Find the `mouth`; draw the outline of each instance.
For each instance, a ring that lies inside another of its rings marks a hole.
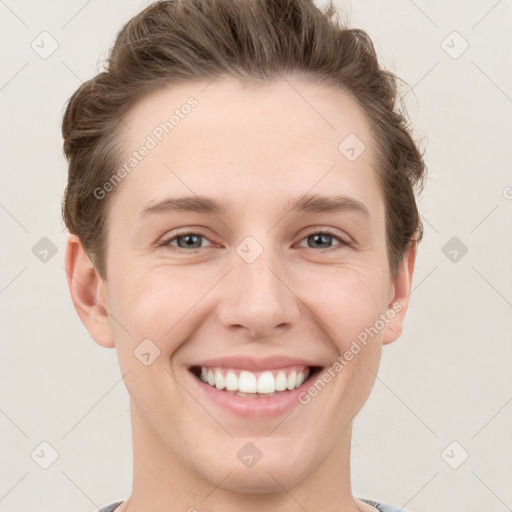
[[[292,393],[310,383],[321,371],[323,367],[299,365],[264,370],[252,371],[245,369],[211,366],[192,365],[189,370],[194,377],[205,385],[223,393],[234,395],[245,398],[269,398]]]

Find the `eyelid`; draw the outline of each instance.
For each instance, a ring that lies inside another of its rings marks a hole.
[[[169,246],[178,251],[191,252],[210,247],[214,246],[215,244],[204,231],[200,228],[195,228],[184,228],[180,230],[173,232],[172,235],[165,236],[162,241],[156,245],[163,247]],[[175,240],[177,238],[186,235],[199,235],[213,244],[211,246],[196,248],[186,249],[176,246],[171,246],[170,242]]]
[[[192,253],[201,249],[205,249],[216,245],[201,228],[187,227],[189,228],[183,228],[164,238],[161,242],[157,244],[160,247],[172,247],[174,251],[186,253]],[[339,242],[338,244],[323,250],[324,251],[334,250],[338,247],[353,247],[353,241],[349,236],[336,229],[323,226],[316,226],[309,229],[300,239],[298,243],[302,242],[306,238],[314,234],[327,234],[337,239]],[[177,238],[186,235],[199,235],[213,244],[205,247],[193,248],[188,249],[172,245],[170,243]]]
[[[332,236],[340,241],[339,245],[344,246],[353,246],[353,241],[349,236],[344,234],[340,231],[334,228],[324,227],[320,226],[316,226],[311,229],[303,235],[299,242],[310,236],[314,234],[327,234]],[[334,246],[324,250],[334,249],[337,246]]]

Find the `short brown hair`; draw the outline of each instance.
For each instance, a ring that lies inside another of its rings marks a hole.
[[[380,167],[378,171],[385,200],[387,252],[391,274],[395,275],[402,257],[412,242],[422,240],[423,229],[415,198],[415,189],[422,190],[426,169],[422,154],[412,137],[403,109],[397,109],[399,77],[380,67],[372,41],[365,31],[348,27],[331,1],[322,11],[310,0],[169,0],[152,3],[129,21],[120,31],[110,52],[104,71],[82,84],[69,100],[62,121],[64,152],[69,164],[68,181],[62,204],[62,214],[69,232],[77,234],[100,275],[106,279],[107,199],[99,201],[93,192],[116,172],[123,143],[119,135],[123,115],[139,100],[149,93],[170,85],[212,79],[221,76],[233,77],[242,82],[270,82],[286,74],[292,74],[344,89],[356,100],[366,115],[375,138]]]

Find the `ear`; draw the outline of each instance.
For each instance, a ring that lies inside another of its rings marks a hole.
[[[106,290],[106,285],[89,259],[77,235],[70,234],[67,241],[65,263],[68,285],[74,306],[82,322],[89,332],[92,338],[100,345],[107,348],[114,348],[114,343],[109,318]]]
[[[390,319],[386,326],[383,337],[382,343],[387,344],[392,342],[399,338],[402,333],[404,319],[409,303],[413,275],[415,264],[417,249],[417,241],[413,241],[401,260],[397,275],[393,278],[392,287],[392,298],[388,306],[388,311],[387,315]]]

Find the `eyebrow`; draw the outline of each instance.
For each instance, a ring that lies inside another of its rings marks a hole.
[[[289,210],[297,212],[320,213],[332,213],[348,211],[352,211],[361,214],[365,217],[369,218],[370,214],[369,210],[363,203],[356,199],[348,196],[340,195],[303,194],[301,196],[289,198],[288,203]],[[220,201],[204,196],[195,195],[175,198],[168,198],[153,204],[149,204],[140,212],[139,217],[145,217],[151,214],[173,212],[193,212],[201,214],[212,214],[219,215],[226,214],[229,209],[230,203],[225,201]]]

